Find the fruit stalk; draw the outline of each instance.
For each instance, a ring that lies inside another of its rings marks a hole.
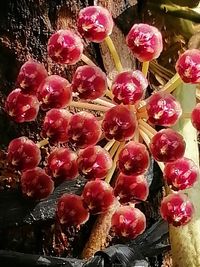
[[[144,63],[143,61],[142,68],[142,72],[146,78],[148,72],[149,66],[149,61],[145,61]]]

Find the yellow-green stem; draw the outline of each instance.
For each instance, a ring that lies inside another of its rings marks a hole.
[[[147,75],[149,67],[149,61],[145,61],[147,62],[143,62],[142,65],[142,72],[146,78],[147,76]]]
[[[163,92],[170,93],[176,89],[177,87],[183,83],[178,73],[176,73],[164,86],[160,91]]]
[[[49,142],[48,138],[42,140],[38,142],[37,141],[37,145],[39,148],[43,147],[49,143]]]
[[[109,151],[116,141],[114,140],[116,139],[113,139],[108,142],[107,143],[104,147],[105,150]]]
[[[70,106],[73,107],[81,108],[85,109],[94,110],[105,112],[110,108],[104,106],[92,104],[85,102],[83,102],[71,101]]]

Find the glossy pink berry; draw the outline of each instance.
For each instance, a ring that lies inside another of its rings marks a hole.
[[[80,37],[71,31],[67,30],[60,30],[56,32],[49,38],[48,45],[48,54],[52,60],[56,62],[56,63],[72,65],[78,62],[81,58],[83,51],[83,44]]]
[[[185,158],[184,157],[174,161],[166,164],[163,172],[164,178],[169,186],[171,186],[173,190],[184,190],[184,189],[192,187],[197,180],[199,175],[199,171],[197,166],[191,159]]]
[[[113,193],[113,189],[109,184],[104,181],[98,179],[96,180],[87,182],[83,190],[82,195],[83,200],[84,204],[89,210],[92,214],[102,213],[108,210],[114,202],[115,198]]]
[[[95,116],[88,112],[82,111],[73,115],[70,120],[69,124],[69,128],[68,132],[69,140],[71,143],[73,145],[80,148],[86,148],[87,146],[94,145],[98,142],[101,135],[101,130],[99,122]]]
[[[77,227],[78,226],[85,223],[89,218],[89,212],[84,208],[83,204],[82,199],[80,196],[73,194],[63,194],[59,199],[57,205],[57,209],[56,211],[57,217],[60,223],[63,224],[68,227],[73,226]]]
[[[150,149],[153,156],[155,160],[163,162],[171,162],[176,160],[180,158],[184,155],[186,145],[182,135],[175,131],[171,129],[163,129],[154,135],[150,143]]]
[[[150,61],[159,57],[161,52],[162,52],[163,48],[162,36],[159,30],[153,26],[146,24],[144,24],[140,23],[142,24],[137,24],[133,25],[126,38],[126,42],[128,46],[132,52],[135,57],[141,62]]]
[[[29,60],[23,64],[19,72],[17,79],[17,86],[19,86],[22,90],[23,92],[28,93],[34,94],[36,93],[38,88],[41,83],[48,75],[48,74],[43,64],[40,63],[34,60]]]
[[[174,226],[182,226],[188,223],[191,219],[194,212],[194,208],[193,205],[185,194],[181,193],[172,193],[162,199],[160,210],[162,218]]]
[[[176,64],[176,70],[180,76],[182,80],[186,83],[189,83],[196,84],[200,82],[200,50],[196,49],[190,49],[192,50],[187,50],[182,54],[179,57]]]
[[[117,236],[120,237],[125,237],[130,239],[134,239],[139,235],[143,233],[146,227],[146,219],[144,214],[138,209],[128,205],[126,206],[122,206],[118,208],[112,217],[112,228]]]
[[[146,107],[149,122],[155,125],[166,126],[171,126],[175,124],[176,124],[182,113],[182,110],[180,104],[176,101],[175,97],[170,94],[162,93],[163,92],[159,92],[152,94],[149,98]]]
[[[40,200],[46,198],[53,192],[54,188],[54,184],[50,176],[47,175],[44,170],[38,167],[35,167],[37,168],[27,170],[22,173],[21,180],[21,188],[22,192],[26,197],[35,199],[36,200]]]
[[[53,177],[54,181],[58,182],[62,182],[66,180],[71,180],[77,177],[78,175],[78,169],[76,160],[77,158],[76,153],[75,153],[68,148],[57,148],[52,151],[48,157],[47,162],[47,169],[49,174]]]
[[[199,133],[200,131],[200,103],[198,103],[192,111],[191,118],[192,125],[196,128]]]
[[[112,17],[108,10],[102,7],[98,6],[90,6],[81,10],[79,13],[77,24],[79,33],[84,37],[89,40],[93,42],[99,43],[103,41],[105,38],[111,34],[113,27],[113,22]]]
[[[132,141],[130,141],[123,147],[119,154],[118,165],[121,172],[127,175],[137,175],[144,174],[147,170],[149,166],[149,154],[147,150],[145,145]]]
[[[114,96],[114,101],[118,104],[119,104],[123,103],[124,105],[133,104],[133,105],[137,102],[142,99],[145,93],[145,91],[148,85],[148,81],[147,80],[144,76],[141,71],[137,70],[133,71],[125,71],[120,73],[116,76],[112,85],[112,92]]]
[[[144,201],[146,200],[149,193],[149,189],[147,181],[144,176],[140,175],[136,176],[130,175],[128,176],[121,173],[120,173],[117,179],[114,190],[114,193],[117,198],[118,195],[120,203],[125,204],[129,202],[131,202],[135,203],[140,201]]]
[[[105,149],[100,146],[89,146],[89,147],[79,151],[77,162],[80,174],[84,175],[87,179],[94,179],[98,178],[101,179],[105,178],[109,171],[112,166],[112,159],[109,153]]]
[[[37,93],[38,98],[42,103],[41,107],[45,110],[53,108],[63,108],[67,106],[70,102],[72,98],[72,94],[71,87],[70,83],[65,79],[57,75],[51,75],[45,79],[39,87]]]
[[[118,105],[114,107],[109,109],[105,114],[102,124],[102,128],[107,139],[113,139],[113,138],[118,141],[123,141],[131,139],[134,135],[136,127],[136,118],[133,112],[129,110],[128,106],[120,105]]]
[[[31,95],[23,94],[21,90],[22,89],[14,89],[8,96],[5,103],[5,109],[6,111],[13,120],[19,123],[34,121],[36,118],[38,114],[39,108],[39,102],[35,95]]]
[[[39,147],[32,141],[26,137],[23,136],[12,140],[9,144],[7,154],[8,161],[17,169],[20,170],[32,169],[38,165],[41,159],[41,155]]]
[[[99,68],[95,66],[91,66],[85,65],[77,68],[72,81],[72,90],[77,93],[77,94],[80,99],[87,100],[93,100],[98,98],[104,95],[107,88],[107,81],[105,73]]]
[[[68,141],[68,130],[69,122],[72,114],[65,109],[52,109],[47,112],[43,122],[41,135],[42,135],[43,138],[49,138],[49,141],[53,143],[63,143]]]

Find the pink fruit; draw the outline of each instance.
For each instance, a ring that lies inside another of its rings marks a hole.
[[[149,119],[148,117],[149,122],[156,125],[165,126],[171,126],[175,124],[176,124],[182,113],[182,110],[180,104],[176,101],[175,97],[170,94],[159,92],[158,92],[151,95],[147,102],[146,108],[147,112]]]
[[[100,125],[96,117],[90,113],[88,112],[82,111],[73,115],[70,120],[69,124],[69,128],[68,132],[69,140],[74,146],[81,148],[86,148],[87,146],[94,145],[98,142],[101,135],[101,130]]]
[[[27,197],[32,198],[36,200],[40,200],[46,198],[53,192],[54,188],[54,184],[50,176],[48,176],[45,172],[45,171],[38,167],[35,167],[37,168],[27,170],[22,173],[21,180],[21,189],[23,194]]]
[[[35,94],[38,88],[41,83],[48,75],[44,65],[34,60],[29,60],[23,64],[19,72],[17,79],[17,85],[21,88],[23,92],[28,93]]]
[[[129,141],[123,148],[119,154],[119,156],[118,165],[121,172],[127,175],[137,175],[144,174],[147,170],[149,166],[149,154],[147,150],[145,145],[133,141]]]
[[[114,96],[114,101],[119,104],[123,103],[125,105],[130,104],[134,104],[143,98],[146,89],[148,85],[148,81],[147,80],[142,73],[138,70],[134,71],[125,71],[120,73],[116,76],[112,85],[112,92]]]
[[[118,141],[123,141],[131,139],[134,135],[136,127],[136,118],[134,114],[134,113],[129,110],[128,106],[120,105],[118,105],[114,107],[109,109],[105,114],[102,124],[102,128],[107,139],[113,139],[113,138]]]
[[[200,131],[200,104],[199,102],[193,110],[191,116],[191,121],[193,125],[197,130],[199,133]]]
[[[71,115],[66,109],[52,109],[47,112],[43,122],[41,135],[42,135],[43,138],[47,138],[48,137],[50,142],[55,143],[63,143],[68,141],[68,132],[69,122]]]
[[[194,208],[193,205],[185,194],[179,193],[173,193],[171,194],[170,194],[166,197],[164,197],[161,203],[161,207],[160,210],[162,218],[168,222],[168,223],[173,225],[177,227],[178,226],[182,226],[188,223],[191,219],[194,212]]]
[[[134,56],[141,62],[150,61],[154,59],[159,57],[161,52],[162,52],[163,48],[162,36],[159,30],[153,26],[146,24],[144,24],[140,23],[142,24],[137,24],[133,25],[126,38],[126,42],[128,46],[131,50]]]
[[[175,131],[171,129],[163,129],[154,135],[150,143],[150,150],[155,160],[163,162],[171,162],[176,160],[180,158],[184,155],[186,145],[182,135]]]
[[[82,199],[80,196],[73,194],[65,194],[61,196],[59,200],[58,200],[56,213],[59,220],[61,224],[63,224],[68,227],[73,226],[80,226],[80,225],[85,223],[89,218],[89,214],[87,210],[87,209],[84,208],[83,204]]]
[[[41,107],[45,110],[53,108],[63,108],[67,106],[70,102],[72,98],[72,94],[71,87],[70,83],[65,79],[57,75],[51,75],[45,79],[39,87],[37,92],[38,98],[42,103]]]
[[[72,81],[72,90],[77,93],[77,94],[80,99],[87,100],[93,100],[98,98],[104,95],[107,88],[107,82],[105,73],[99,68],[95,66],[91,66],[85,65],[77,68]]]
[[[179,58],[176,63],[176,70],[180,76],[182,80],[186,83],[190,83],[195,84],[200,82],[200,51],[197,49],[190,49],[192,50],[187,50],[182,54],[179,57]]]
[[[105,177],[112,166],[112,159],[110,155],[105,149],[100,146],[90,146],[80,151],[78,157],[77,162],[80,174],[84,175],[87,179],[93,179],[97,178],[101,179],[105,178]]]
[[[37,166],[39,163],[41,159],[41,155],[39,147],[32,141],[28,139],[29,138],[23,136],[12,140],[9,144],[8,149],[8,154],[7,156],[8,160],[16,169],[21,170],[31,169]]]
[[[16,88],[18,89],[13,90],[8,96],[5,103],[5,109],[6,111],[13,120],[19,123],[34,121],[36,119],[39,109],[39,102],[35,95],[31,95],[23,94],[21,90],[22,89]]]
[[[196,165],[191,159],[185,158],[181,158],[177,160],[166,164],[163,172],[164,176],[164,178],[167,182],[167,184],[171,186],[173,190],[184,190],[184,189],[192,187],[197,180],[199,175],[199,171],[197,166]]]
[[[72,65],[77,63],[81,58],[83,51],[83,44],[80,37],[71,31],[67,30],[60,30],[56,32],[49,38],[48,45],[48,54],[51,58],[51,59],[57,63],[64,64]]]
[[[66,180],[71,180],[77,177],[78,175],[78,169],[76,161],[77,157],[75,153],[68,148],[55,148],[50,154],[47,160],[47,168],[48,172],[54,179],[54,181],[58,182],[62,182]]]
[[[94,214],[98,213],[102,213],[108,210],[114,202],[115,198],[113,193],[113,189],[109,184],[104,181],[98,179],[96,180],[87,182],[83,190],[82,195],[84,205],[88,208],[90,212]]]
[[[149,193],[148,183],[144,177],[145,176],[132,176],[134,175],[128,176],[121,173],[120,173],[118,177],[115,185],[114,192],[115,196],[120,198],[120,203],[125,204],[129,202],[131,202],[135,203],[139,201],[144,201],[146,200]]]
[[[117,236],[122,237],[131,238],[129,239],[134,239],[139,235],[143,233],[146,227],[146,219],[144,214],[138,209],[128,205],[126,206],[122,206],[118,208],[112,217],[112,228]]]
[[[113,22],[112,17],[108,10],[102,7],[98,6],[90,6],[81,10],[79,13],[77,24],[79,33],[84,37],[89,40],[93,42],[99,43],[103,41],[105,38],[111,34],[113,27]]]

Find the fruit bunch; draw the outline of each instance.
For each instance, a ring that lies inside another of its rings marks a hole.
[[[145,215],[134,205],[147,199],[149,191],[145,175],[149,166],[149,152],[162,168],[164,179],[170,194],[163,199],[160,210],[162,217],[175,226],[185,225],[190,220],[194,212],[193,205],[185,193],[179,191],[193,187],[199,176],[198,168],[193,161],[185,157],[185,142],[182,136],[170,127],[176,124],[180,117],[183,116],[181,106],[171,93],[181,82],[197,84],[200,80],[200,50],[186,50],[179,58],[176,64],[177,74],[159,91],[145,99],[145,93],[148,86],[147,74],[150,61],[159,57],[163,48],[162,35],[155,27],[145,24],[134,24],[126,38],[126,43],[137,60],[142,63],[142,70],[123,70],[120,60],[110,37],[113,26],[112,16],[106,9],[99,6],[90,6],[81,10],[78,17],[77,24],[79,35],[69,30],[59,30],[50,36],[47,48],[49,57],[57,64],[72,65],[81,60],[86,64],[77,68],[71,81],[57,75],[48,75],[43,65],[33,60],[29,60],[20,69],[15,88],[8,96],[5,103],[5,110],[12,119],[18,123],[28,122],[35,120],[40,108],[46,112],[42,126],[41,137],[56,147],[50,152],[45,169],[38,167],[41,159],[40,148],[41,143],[37,144],[25,137],[16,138],[8,145],[8,160],[15,168],[21,172],[21,190],[24,195],[39,200],[49,196],[57,184],[70,179],[75,179],[79,173],[88,180],[81,195],[65,194],[58,200],[56,214],[60,223],[67,226],[78,226],[86,222],[91,214],[107,213],[118,201],[120,205],[115,211],[112,218],[112,229],[119,237],[135,238],[145,230],[146,224]],[[118,72],[113,81],[109,80],[104,72],[83,54],[83,43],[81,37],[96,43],[106,42],[111,52]],[[193,125],[200,131],[200,105],[197,105],[191,115]],[[116,172],[117,177],[113,187],[109,183]],[[80,111],[72,114],[70,107],[77,107]],[[167,127],[157,132],[153,126]],[[106,146],[102,147],[102,139],[107,140]],[[98,111],[98,115],[93,115],[89,110]],[[63,147],[58,146],[62,143]]]

